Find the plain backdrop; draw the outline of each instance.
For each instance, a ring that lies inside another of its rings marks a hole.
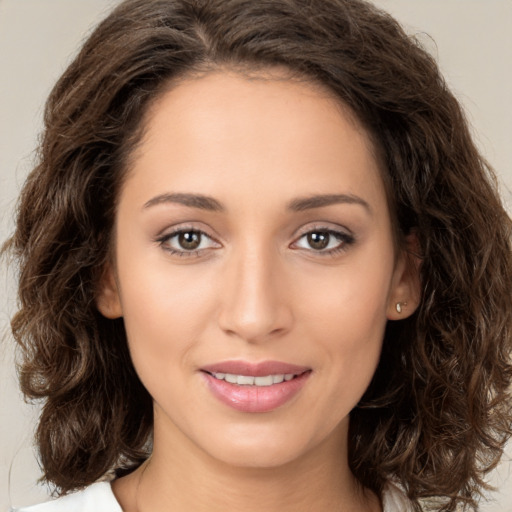
[[[450,85],[464,105],[479,145],[500,176],[503,198],[507,204],[511,205],[512,171],[512,97],[510,87],[512,80],[512,0],[373,0],[380,6],[395,15],[410,33],[416,34],[438,61]],[[0,240],[4,240],[12,230],[13,211],[18,192],[33,162],[44,102],[52,85],[65,68],[90,30],[115,4],[115,0],[0,0]],[[15,308],[15,296],[12,274],[3,263],[0,269],[0,329],[3,339],[0,343],[0,512],[11,506],[26,505],[47,499],[46,488],[35,485],[40,472],[31,442],[38,407],[25,404],[17,389],[13,360],[13,344],[8,332],[8,320]],[[492,481],[501,489],[491,497],[495,500],[482,505],[483,512],[512,512],[512,446],[497,472],[492,475]]]

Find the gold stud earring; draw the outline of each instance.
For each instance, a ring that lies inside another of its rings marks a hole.
[[[397,313],[401,314],[402,312],[402,308],[406,306],[407,306],[407,302],[397,302],[396,305],[396,309]]]

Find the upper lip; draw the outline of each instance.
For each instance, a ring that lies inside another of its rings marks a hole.
[[[310,370],[310,368],[278,361],[266,361],[255,363],[237,360],[232,360],[228,361],[224,361],[201,367],[201,370],[208,373],[224,373],[237,375],[252,376],[254,377],[281,374],[293,374],[298,375]]]

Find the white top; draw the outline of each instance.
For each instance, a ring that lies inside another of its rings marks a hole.
[[[20,509],[11,509],[11,512],[117,512],[122,512],[122,508],[117,501],[112,491],[110,482],[98,482],[81,491],[44,503]],[[393,484],[388,484],[383,496],[383,512],[412,512],[411,506],[405,495],[398,487]]]
[[[123,512],[112,491],[110,482],[105,481],[95,483],[80,491],[40,504],[19,509],[11,509],[11,512],[110,512]]]

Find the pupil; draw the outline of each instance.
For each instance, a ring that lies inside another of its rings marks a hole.
[[[183,249],[192,250],[197,249],[201,241],[201,237],[200,233],[194,232],[183,232],[179,234],[178,240],[180,245]]]
[[[326,248],[329,243],[330,234],[323,232],[314,232],[307,235],[309,245],[313,248],[318,250]]]

